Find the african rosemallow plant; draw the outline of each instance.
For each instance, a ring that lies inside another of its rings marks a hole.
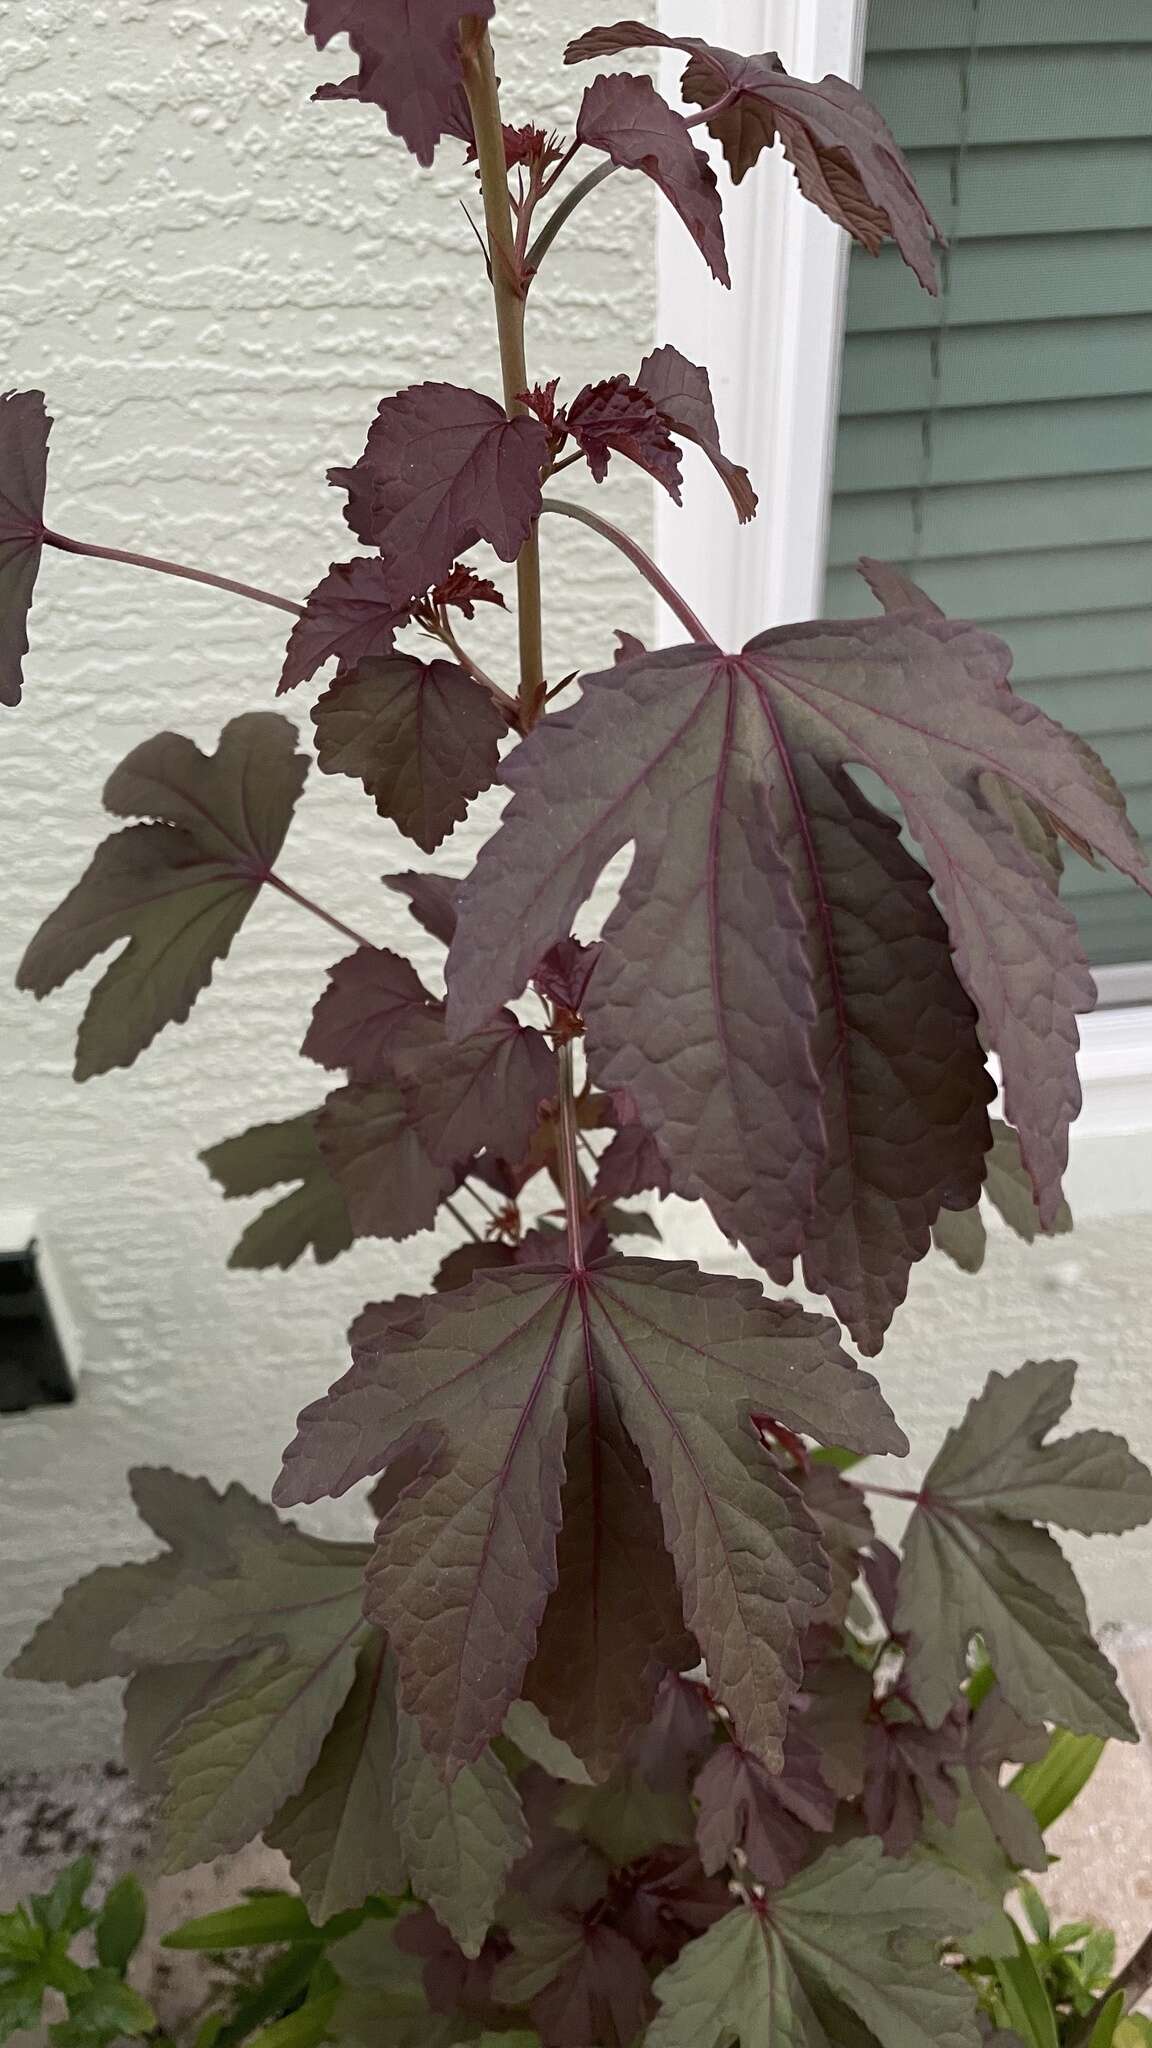
[[[1152,1515],[1152,1479],[1118,1438],[1094,1431],[1048,1441],[1072,1395],[1070,1363],[992,1374],[917,1489],[885,1487],[911,1508],[899,1558],[878,1539],[852,1459],[903,1454],[906,1438],[833,1322],[736,1278],[614,1249],[658,1227],[632,1200],[651,1192],[697,1199],[776,1284],[802,1275],[872,1355],[934,1235],[964,1264],[980,1263],[982,1188],[1026,1236],[1067,1227],[1060,1182],[1078,1099],[1076,1018],[1095,991],[1060,885],[1063,846],[1150,885],[1119,791],[1096,756],[1011,689],[1009,649],[878,562],[862,565],[881,609],[857,619],[766,628],[739,652],[721,647],[630,536],[549,488],[558,471],[634,462],[678,497],[682,442],[704,448],[744,520],[757,510],[749,474],[722,449],[706,371],[671,348],[570,395],[525,350],[532,283],[600,182],[631,170],[654,181],[726,283],[721,186],[693,131],[708,130],[738,181],[779,141],[807,197],[873,251],[889,236],[930,292],[939,235],[882,120],[853,87],[684,38],[683,114],[619,59],[669,40],[634,21],[582,34],[566,57],[613,65],[586,88],[572,139],[503,121],[488,24],[495,0],[308,0],[305,25],[320,45],[347,34],[359,69],[322,97],[373,102],[420,161],[463,144],[478,167],[502,396],[432,380],[383,398],[359,462],[331,473],[363,552],[336,564],[302,604],[217,576],[64,538],[42,523],[47,419],[38,393],[3,406],[4,690],[17,697],[27,601],[45,545],[192,576],[294,614],[279,690],[336,667],[310,714],[320,771],[360,780],[381,813],[430,855],[495,781],[511,799],[469,876],[426,869],[385,878],[447,950],[444,1001],[400,958],[300,896],[276,865],[309,766],[293,725],[268,710],[234,717],[211,757],[171,732],[135,748],[105,787],[118,829],[29,946],[19,979],[41,997],[117,945],[79,1027],[79,1078],[131,1063],[165,1024],[182,1022],[264,889],[277,889],[345,935],[302,1051],[343,1080],[316,1111],[220,1140],[203,1157],[227,1197],[285,1188],[236,1247],[238,1266],[332,1258],[356,1238],[404,1239],[449,1215],[464,1234],[426,1294],[370,1304],[351,1326],[352,1369],[302,1415],[277,1491],[284,1507],[373,1485],[374,1543],[320,1542],[236,1488],[144,1472],[133,1483],[162,1555],[82,1580],[16,1662],[21,1676],[69,1683],[127,1675],[127,1755],[160,1799],[168,1861],[194,1864],[263,1832],[282,1847],[319,1923],[380,1891],[413,1900],[394,1936],[361,1928],[361,1987],[331,2025],[373,2041],[452,2042],[527,2031],[550,2048],[760,2048],[768,2042],[971,2048],[980,2035],[976,1989],[939,1958],[1008,1939],[999,1909],[1016,1867],[1042,1867],[1043,1841],[1001,1767],[1042,1752],[1049,1722],[1083,1737],[1133,1737],[1128,1711],[1049,1526],[1117,1534]],[[629,631],[599,673],[548,680],[537,534],[542,516],[579,520],[625,553],[681,620],[683,644],[653,652]],[[464,646],[476,607],[501,603],[479,547],[516,566],[519,679],[492,678]],[[630,845],[629,874],[597,942],[574,932],[598,877]],[[989,1122],[991,1055],[1001,1069],[1004,1122]],[[878,779],[906,830],[873,801]]]

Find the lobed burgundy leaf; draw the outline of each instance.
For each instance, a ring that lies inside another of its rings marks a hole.
[[[814,1834],[832,1831],[839,1801],[824,1779],[818,1750],[802,1736],[789,1731],[781,1773],[771,1774],[756,1757],[734,1742],[723,1742],[704,1766],[693,1787],[698,1807],[697,1836],[703,1868],[712,1875],[722,1870],[742,1852],[755,1879],[779,1888],[809,1860],[815,1846]]]
[[[321,86],[315,95],[317,99],[352,98],[381,106],[392,132],[401,138],[423,166],[431,166],[437,144],[447,134],[470,142],[472,128],[460,63],[459,26],[464,11],[487,21],[493,16],[495,0],[469,0],[465,9],[458,0],[306,0],[305,28],[322,50],[338,35],[346,35],[359,62],[358,74],[337,87]]]
[[[659,481],[678,505],[681,501],[681,455],[669,432],[669,422],[646,391],[631,383],[626,375],[619,375],[585,387],[565,410],[563,423],[586,457],[595,481],[605,481],[612,452],[624,455]]]
[[[396,631],[410,621],[411,605],[396,606],[384,593],[385,571],[378,557],[363,557],[333,566],[307,598],[304,614],[290,634],[277,693],[282,694],[309,680],[333,657],[337,658],[342,675],[367,656],[386,654],[393,650]]]
[[[634,839],[633,866],[605,930],[586,1015],[591,1069],[601,1088],[627,1090],[670,1162],[676,1192],[707,1199],[721,1225],[782,1281],[820,1214],[814,1258],[836,1212],[860,1238],[858,1273],[842,1303],[862,1341],[874,1347],[940,1206],[979,1181],[988,1138],[981,1105],[951,1082],[954,1057],[978,1086],[973,1016],[950,980],[949,956],[1003,1068],[1008,1115],[1018,1130],[1044,1219],[1058,1212],[1069,1121],[1078,1103],[1075,1014],[1094,999],[1073,919],[1052,893],[1050,867],[988,808],[978,778],[993,772],[1147,889],[1147,862],[1135,834],[1073,739],[1008,687],[1009,651],[973,626],[904,611],[888,617],[787,626],[755,639],[738,658],[695,647],[666,650],[585,679],[581,700],[545,719],[504,765],[514,798],[461,893],[459,924],[449,961],[449,1030],[465,1031],[524,986],[542,952],[571,926],[608,859]],[[916,1034],[894,1101],[902,1119],[847,1156],[831,1125],[851,1130],[866,1105],[853,1106],[846,1060],[867,1054],[881,1068],[893,988]],[[849,763],[873,770],[897,797],[930,870],[949,933],[935,920],[923,880],[844,772]],[[904,920],[895,956],[869,932],[869,915]],[[913,1014],[930,988],[932,1032]]]
[[[651,1134],[640,1123],[624,1124],[600,1159],[595,1184],[595,1196],[600,1201],[615,1202],[651,1190],[664,1197],[671,1192],[671,1175],[669,1167]]]
[[[707,368],[693,364],[671,345],[663,345],[644,358],[636,379],[637,387],[646,392],[676,434],[693,442],[708,456],[726,488],[742,524],[756,515],[758,498],[746,469],[727,458],[722,447]],[[633,652],[642,650],[638,641]]]
[[[44,394],[38,391],[0,393],[0,704],[15,706],[22,699],[22,661],[28,650],[27,620],[41,559],[48,445],[52,422],[46,411]]]
[[[384,591],[394,604],[404,604],[449,577],[455,559],[483,539],[507,562],[517,558],[542,508],[541,471],[548,458],[548,435],[539,421],[523,416],[510,420],[500,405],[483,394],[446,383],[429,382],[406,389],[381,401],[361,459],[352,469],[331,469],[330,481],[350,492],[346,516],[359,540],[382,553]]]
[[[694,238],[714,276],[726,287],[731,283],[726,256],[721,203],[716,178],[706,156],[695,147],[686,119],[663,100],[648,77],[617,74],[597,78],[585,93],[577,123],[577,139],[585,145],[605,152],[615,166],[642,171],[662,189]]]
[[[469,1241],[457,1247],[443,1260],[434,1277],[433,1284],[435,1292],[447,1292],[469,1284],[479,1272],[491,1269],[505,1269],[517,1262],[513,1246],[501,1242]]]
[[[312,1021],[302,1047],[303,1054],[329,1070],[344,1069],[352,1083],[371,1083],[394,1078],[396,1055],[439,1044],[443,1035],[443,1006],[432,998],[407,960],[385,949],[362,947],[329,969],[329,984],[314,1008]]]
[[[163,732],[137,746],[114,770],[104,789],[104,805],[114,816],[150,820],[114,834],[101,844],[82,878],[35,934],[21,961],[16,984],[42,998],[113,945],[121,948],[91,995],[78,1033],[76,1078],[85,1079],[132,1063],[167,1023],[183,1023],[259,896],[282,846],[307,775],[307,758],[296,752],[297,729],[275,713],[248,713],[226,724],[216,753],[206,755],[184,735]]]
[[[716,1731],[709,1698],[704,1684],[678,1672],[668,1672],[662,1680],[648,1727],[634,1740],[631,1753],[635,1768],[649,1786],[658,1791],[687,1792],[712,1748]]]
[[[616,636],[618,644],[615,659],[618,664],[642,656],[648,652],[646,645],[635,635],[623,629],[617,629]]]
[[[512,1930],[514,1955],[496,1971],[496,1993],[510,2004],[526,2006],[543,2048],[585,2048],[593,2041],[605,2048],[632,2048],[654,2010],[649,1974],[639,1950],[623,1935],[594,1916],[544,1915],[525,1919]]]
[[[815,1530],[797,1495],[757,1443],[747,1412],[770,1410],[806,1434],[880,1451],[905,1446],[873,1382],[840,1352],[833,1326],[788,1304],[768,1302],[748,1283],[643,1260],[604,1260],[580,1275],[556,1266],[480,1274],[470,1287],[425,1302],[421,1320],[356,1349],[351,1373],[303,1415],[277,1491],[284,1502],[338,1494],[382,1469],[429,1428],[443,1433],[443,1450],[381,1527],[368,1582],[368,1611],[390,1633],[400,1661],[404,1702],[449,1776],[477,1756],[517,1697],[556,1583],[566,1436],[594,1386],[596,1456],[609,1458],[616,1421],[647,1470],[681,1589],[683,1616],[742,1740],[770,1764],[778,1755],[788,1700],[801,1675],[797,1632],[827,1597],[829,1578]]]
[[[433,1159],[445,1165],[460,1163],[485,1150],[498,1150],[517,1160],[527,1154],[542,1104],[556,1093],[557,1080],[554,1056],[542,1034],[505,1012],[489,1027],[457,1043],[440,1043],[397,1054],[395,1066],[402,1087],[409,1124]]]
[[[456,928],[456,898],[462,878],[430,873],[407,872],[383,877],[385,887],[407,898],[412,915],[423,929],[446,946],[451,944]]]
[[[554,1732],[570,1744],[596,1778],[607,1777],[623,1759],[634,1736],[648,1726],[665,1673],[697,1662],[695,1640],[686,1632],[674,1567],[664,1545],[660,1514],[643,1463],[625,1430],[609,1387],[593,1390],[577,1380],[570,1395],[555,1588],[545,1610],[534,1657],[523,1679],[523,1693],[540,1708]]]
[[[453,1172],[432,1159],[409,1121],[403,1097],[393,1084],[352,1085],[330,1094],[316,1121],[316,1136],[325,1162],[344,1195],[356,1235],[402,1240],[433,1224],[438,1207],[455,1183]]]
[[[365,661],[349,678],[338,681],[318,699],[311,713],[321,771],[357,778],[375,800],[378,814],[389,818],[426,852],[432,852],[467,814],[469,800],[491,785],[499,766],[499,744],[507,729],[502,713],[484,689],[456,664],[439,660],[427,663],[405,654]]]
[[[689,60],[682,78],[683,96],[703,109],[716,109],[706,124],[723,149],[735,183],[739,183],[763,153],[779,139],[805,197],[819,207],[874,255],[889,236],[926,290],[937,292],[933,245],[945,240],[918,194],[906,162],[880,113],[857,88],[832,74],[817,82],[791,77],[775,52],[745,56],[692,37],[673,37],[641,23],[626,21],[609,28],[595,29],[568,45],[567,63],[616,55],[631,49],[653,47],[684,50]]]
[[[955,1822],[961,1802],[957,1775],[964,1761],[968,1713],[963,1701],[956,1706],[939,1728],[925,1728],[897,1701],[885,1705],[868,1725],[862,1805],[867,1830],[882,1839],[886,1856],[905,1856],[921,1839],[927,1817],[932,1811],[946,1828]]]

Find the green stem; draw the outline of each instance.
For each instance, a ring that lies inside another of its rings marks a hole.
[[[615,171],[616,165],[606,160],[589,173],[573,187],[556,206],[528,251],[526,265],[530,273],[538,269],[556,237],[577,207]]]
[[[480,171],[500,353],[505,408],[511,418],[526,411],[521,397],[529,389],[525,349],[525,308],[523,275],[517,255],[505,156],[499,91],[490,36],[478,17],[466,17],[460,30],[463,74],[471,111]],[[519,651],[520,655],[519,721],[522,730],[529,730],[540,714],[544,696],[542,601],[538,531],[535,526],[517,561]]]

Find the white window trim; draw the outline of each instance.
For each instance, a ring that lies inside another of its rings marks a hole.
[[[733,286],[729,294],[710,279],[696,247],[669,207],[659,207],[657,234],[659,337],[709,367],[725,449],[749,465],[762,502],[759,517],[737,532],[725,492],[704,458],[688,450],[682,511],[656,491],[656,546],[660,563],[722,645],[738,646],[758,629],[820,614],[840,373],[848,241],[800,195],[789,167],[779,159],[763,164],[739,189],[724,181],[726,231]],[[1152,1136],[1152,967],[1151,963],[1099,971],[1100,1008],[1081,1020],[1080,1070],[1086,1105],[1077,1130],[1084,1136]],[[713,0],[705,30],[710,41],[739,50],[778,50],[788,68],[812,78],[831,72],[859,81],[863,59],[867,0]],[[670,35],[701,33],[699,0],[658,0],[658,25]],[[661,57],[661,90],[676,104],[683,58],[675,50]],[[661,630],[667,640],[682,639],[682,627],[662,613]]]

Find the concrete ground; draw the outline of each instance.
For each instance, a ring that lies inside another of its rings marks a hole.
[[[45,1891],[61,1868],[86,1850],[96,1858],[95,1896],[127,1867],[139,1869],[149,1891],[149,1931],[133,1970],[133,1981],[156,2009],[164,2026],[186,2037],[211,1988],[204,1959],[161,1949],[161,1936],[187,1919],[231,1904],[247,1888],[281,1888],[290,1883],[284,1858],[261,1845],[178,1876],[151,1876],[148,1870],[149,1814],[118,1763],[54,1774],[18,1773],[0,1781],[0,1912],[31,1891]],[[1122,1961],[1152,1927],[1152,1645],[1110,1643],[1143,1738],[1138,1748],[1111,1743],[1086,1791],[1049,1834],[1049,1845],[1057,1861],[1038,1884],[1055,1918],[1095,1921],[1114,1930]],[[18,2036],[13,2048],[43,2048],[38,2037]]]

